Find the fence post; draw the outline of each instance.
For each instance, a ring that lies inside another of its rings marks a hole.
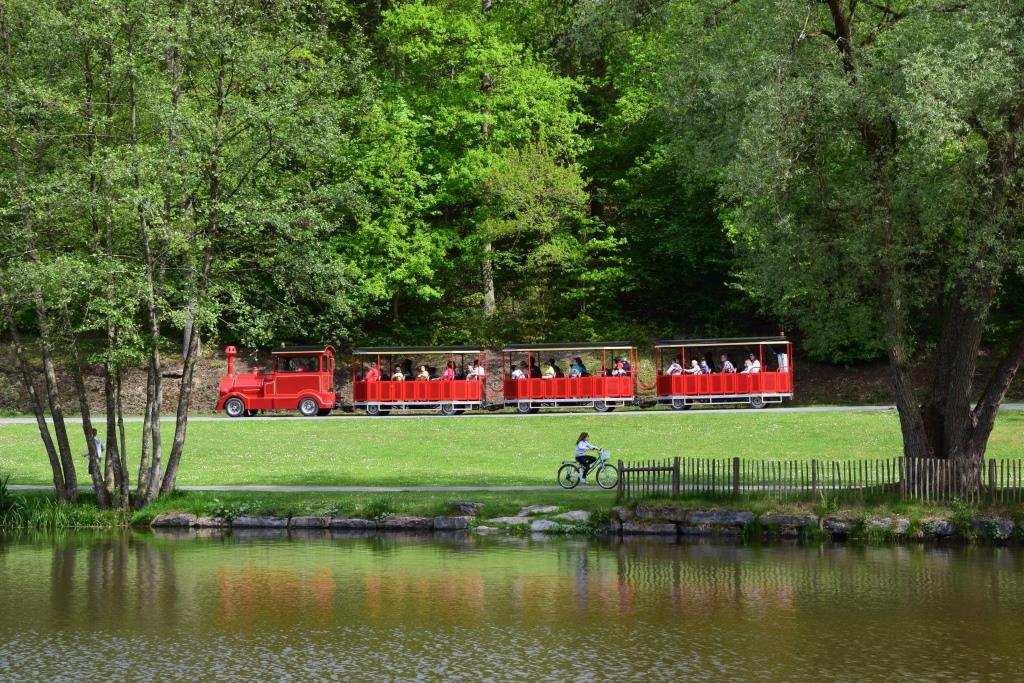
[[[740,492],[740,457],[733,457],[732,462],[732,492],[734,496],[738,496]]]
[[[617,497],[620,501],[624,499],[625,483],[624,463],[620,458],[618,461],[618,472],[619,474],[617,486]]]
[[[811,487],[812,499],[816,497],[818,481],[818,461],[815,459],[811,459]]]
[[[994,459],[988,459],[988,483],[990,499],[993,504],[996,500],[996,463]]]
[[[677,455],[674,459],[672,471],[671,495],[674,499],[680,495],[680,470],[681,458]]]

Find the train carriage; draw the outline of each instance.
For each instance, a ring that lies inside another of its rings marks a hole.
[[[635,404],[635,374],[637,366],[637,348],[629,342],[564,342],[560,343],[512,344],[503,348],[503,389],[505,405],[522,414],[537,412],[542,407],[590,407],[599,412],[608,412],[616,407]],[[570,377],[570,372],[563,370],[564,377],[543,377],[529,376],[530,370],[555,357],[567,367],[575,356],[592,358],[595,366],[578,377]],[[528,377],[520,379],[513,378],[514,369],[521,363],[526,363]],[[623,359],[623,374],[613,374],[618,359]],[[600,370],[595,364],[600,359]]]
[[[480,409],[486,406],[485,375],[474,372],[473,368],[487,368],[486,353],[480,346],[380,346],[357,348],[353,355],[353,407],[365,410],[368,415],[387,415],[393,409],[438,411],[445,415],[456,415],[468,410]],[[452,379],[443,378],[443,372],[432,372],[429,380],[417,380],[415,372],[401,380],[392,380],[391,376],[396,368],[403,372],[411,366],[414,358],[422,365],[439,361],[445,366],[452,365]],[[379,375],[373,376],[373,362]]]
[[[730,404],[749,403],[754,409],[793,398],[793,365],[792,344],[782,335],[775,337],[758,337],[711,339],[659,340],[655,345],[655,362],[658,373],[656,380],[657,403],[670,405],[673,409],[683,410],[697,404]],[[686,373],[693,360],[708,360],[711,373]],[[726,355],[736,366],[736,372],[722,372],[721,355]],[[678,362],[684,371],[672,373],[667,371],[673,361]],[[751,362],[752,370],[744,372],[743,359],[752,357],[757,363]]]

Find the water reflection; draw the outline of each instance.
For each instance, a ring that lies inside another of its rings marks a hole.
[[[58,678],[68,657],[76,658],[76,679],[109,680],[112,666],[177,672],[170,678],[407,677],[514,680],[762,678],[777,679],[924,677],[984,680],[1007,674],[1017,651],[1024,598],[1021,549],[978,547],[753,546],[655,541],[603,542],[517,538],[474,538],[462,532],[446,536],[289,534],[142,534],[34,536],[0,540],[0,679]],[[118,659],[96,661],[94,643],[117,644]],[[613,657],[595,655],[595,641],[606,642]]]

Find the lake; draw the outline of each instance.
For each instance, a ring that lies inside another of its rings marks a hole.
[[[120,532],[0,536],[0,680],[184,680],[592,681],[725,680],[994,680],[1020,677],[1024,627],[1024,552],[1020,548],[907,546],[753,545],[645,540],[586,540],[456,536],[216,535],[205,537]]]

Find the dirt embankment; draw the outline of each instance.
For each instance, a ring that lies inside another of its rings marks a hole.
[[[893,400],[888,369],[883,362],[847,367],[802,361],[795,366],[795,401],[801,404],[891,404]],[[192,411],[198,413],[212,413],[217,401],[217,387],[226,365],[222,351],[216,350],[205,353],[196,366]],[[0,413],[26,413],[30,411],[26,395],[18,378],[16,361],[10,344],[0,344]],[[123,378],[123,395],[125,414],[141,415],[146,401],[146,369],[142,367],[125,370]],[[171,415],[176,409],[180,384],[181,358],[172,356],[165,359],[164,388],[162,411]],[[91,410],[95,413],[103,411],[103,375],[101,365],[88,369],[86,380]],[[79,412],[72,377],[61,372],[59,382],[66,411],[71,415]],[[350,397],[351,371],[348,358],[343,355],[338,358],[341,366],[336,374],[336,384],[342,397]],[[493,401],[500,393],[500,354],[493,354],[489,366],[488,394]],[[241,351],[236,364],[239,371],[244,372],[255,362],[265,369],[270,355],[264,351],[258,355]],[[1008,400],[1024,400],[1024,379],[1019,376],[1009,392]],[[993,361],[985,356],[981,363],[983,371]],[[36,390],[42,395],[46,395],[41,380]]]

